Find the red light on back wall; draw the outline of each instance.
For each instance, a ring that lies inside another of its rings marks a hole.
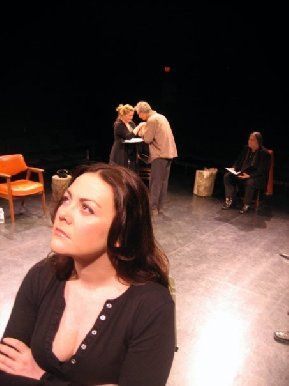
[[[169,66],[164,66],[164,72],[167,73],[171,72],[171,67]]]

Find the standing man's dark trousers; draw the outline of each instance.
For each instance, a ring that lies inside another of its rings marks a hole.
[[[151,170],[149,187],[150,193],[150,200],[151,208],[159,211],[163,206],[167,193],[170,170],[172,160],[164,158],[158,158],[153,160],[151,164]]]
[[[253,199],[255,190],[259,188],[258,187],[256,183],[256,180],[252,177],[251,177],[247,179],[242,179],[229,172],[224,175],[225,197],[227,198],[231,198],[234,200],[235,198],[238,185],[243,185],[245,193],[244,198],[244,205],[250,205]]]

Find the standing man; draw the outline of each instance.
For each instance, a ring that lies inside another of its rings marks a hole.
[[[149,188],[150,192],[151,209],[153,216],[158,215],[164,203],[167,193],[168,184],[172,159],[177,157],[177,150],[173,134],[169,123],[166,117],[154,111],[148,103],[144,101],[139,101],[135,107],[135,110],[140,118],[146,123],[140,123],[138,127],[138,135],[142,137],[145,143],[149,144],[149,161],[151,164],[151,171]]]

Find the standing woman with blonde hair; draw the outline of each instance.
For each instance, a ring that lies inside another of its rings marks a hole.
[[[109,161],[110,164],[116,164],[134,169],[135,169],[135,165],[133,165],[133,160],[137,159],[134,153],[135,147],[132,148],[127,146],[124,141],[136,137],[135,130],[135,124],[133,121],[134,107],[128,104],[121,104],[115,109],[118,113],[117,118],[114,123],[114,142],[111,151]],[[129,166],[129,160],[131,161]]]

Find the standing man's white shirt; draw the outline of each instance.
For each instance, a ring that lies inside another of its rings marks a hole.
[[[149,161],[150,162],[157,158],[164,158],[171,159],[177,157],[177,150],[173,134],[169,123],[166,117],[160,114],[153,110],[146,122],[146,128],[143,137],[144,141],[149,144],[149,150],[150,154]]]

